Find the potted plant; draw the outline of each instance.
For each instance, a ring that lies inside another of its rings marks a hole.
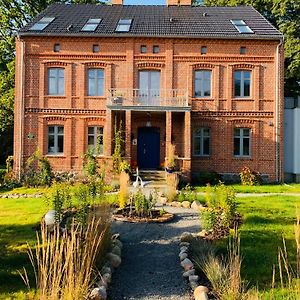
[[[119,91],[115,91],[114,93],[114,97],[113,99],[115,104],[119,104],[122,105],[123,101],[123,96],[122,92]]]
[[[165,169],[167,173],[171,173],[175,170],[176,164],[176,160],[177,156],[175,154],[175,145],[172,144],[169,146],[168,153],[166,160]]]

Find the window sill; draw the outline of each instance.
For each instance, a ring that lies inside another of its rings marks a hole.
[[[46,154],[46,157],[54,157],[65,158],[67,157],[63,155],[65,154],[61,154],[57,153],[58,154]]]
[[[44,97],[51,98],[66,98],[66,95],[44,95]]]
[[[231,100],[236,101],[242,101],[240,100],[245,101],[254,101],[254,99],[249,97],[236,97]]]
[[[106,97],[102,95],[103,96],[90,96],[86,95],[85,97],[86,99],[90,99],[94,100],[97,99],[95,100],[99,99],[102,100],[106,100]]]
[[[211,155],[193,155],[193,158],[202,159],[211,159]]]
[[[236,160],[252,160],[254,159],[250,156],[234,156],[233,159]]]
[[[211,97],[192,97],[192,100],[203,100],[210,101],[214,101],[215,99]]]

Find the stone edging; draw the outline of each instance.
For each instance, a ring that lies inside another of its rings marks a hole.
[[[126,217],[120,214],[115,214],[113,215],[113,219],[117,221],[127,222],[134,223],[164,223],[170,221],[174,218],[174,215],[170,213],[165,213],[164,215],[158,218],[150,219],[152,218],[140,218],[138,219],[134,218]]]
[[[194,235],[188,232],[183,232],[180,238],[180,250],[179,257],[181,266],[184,270],[183,277],[188,279],[190,287],[192,288],[194,297],[195,300],[208,300],[208,296],[207,294],[209,290],[206,286],[199,285],[199,276],[195,274],[195,272],[194,263],[188,258],[189,250],[190,243],[189,242],[194,236]]]
[[[19,199],[17,198],[39,198],[43,196],[44,195],[40,193],[32,194],[20,194],[16,193],[14,194],[0,194],[0,198]]]
[[[119,239],[119,234],[114,234],[111,239],[112,239],[112,250],[106,256],[106,261],[101,271],[95,284],[97,286],[92,289],[88,298],[88,299],[95,300],[106,300],[107,298],[107,290],[108,286],[111,282],[112,274],[113,273],[115,269],[119,267],[122,261],[121,258],[121,254],[123,245],[121,241]]]

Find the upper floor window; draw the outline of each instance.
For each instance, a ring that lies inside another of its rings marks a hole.
[[[94,44],[93,47],[93,53],[97,53],[100,52],[100,48],[98,44]]]
[[[142,45],[140,48],[140,52],[143,53],[147,53],[147,46],[146,45]]]
[[[213,73],[209,70],[199,70],[195,71],[195,89],[194,93],[195,97],[210,97],[211,95],[211,73]]]
[[[244,46],[240,47],[240,54],[246,54],[246,47],[242,47]]]
[[[104,96],[104,70],[102,69],[89,69],[88,72],[88,96]]]
[[[54,52],[60,52],[61,48],[60,43],[59,45],[58,43],[54,45]]]
[[[251,71],[235,71],[234,74],[234,96],[237,97],[249,97],[250,95],[251,75]]]
[[[206,46],[202,46],[201,49],[201,54],[204,55],[207,53],[207,47]]]
[[[248,128],[235,128],[234,131],[234,156],[250,156],[250,129]]]
[[[198,128],[194,130],[193,135],[193,152],[194,156],[209,156],[211,151],[210,150],[210,128]]]
[[[92,150],[95,155],[103,155],[104,151],[103,142],[103,127],[93,126],[92,127],[88,127],[88,148]]]
[[[49,68],[48,71],[48,94],[51,95],[64,95],[64,69],[62,68]]]
[[[48,154],[62,154],[64,151],[64,127],[62,126],[48,126]]]
[[[153,53],[155,54],[159,53],[160,49],[159,51],[159,46],[158,45],[154,45],[153,48]]]

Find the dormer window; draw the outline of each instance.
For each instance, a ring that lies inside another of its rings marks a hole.
[[[32,26],[29,30],[33,30],[40,31],[44,30],[55,18],[53,17],[44,17],[41,19]]]
[[[132,22],[132,19],[120,19],[117,26],[115,31],[118,32],[129,32]]]
[[[96,29],[100,23],[102,19],[89,19],[82,29],[80,30],[83,31],[92,32],[96,30]]]
[[[254,33],[250,28],[245,22],[245,21],[238,19],[236,20],[230,20],[231,22],[239,32],[240,33]]]

